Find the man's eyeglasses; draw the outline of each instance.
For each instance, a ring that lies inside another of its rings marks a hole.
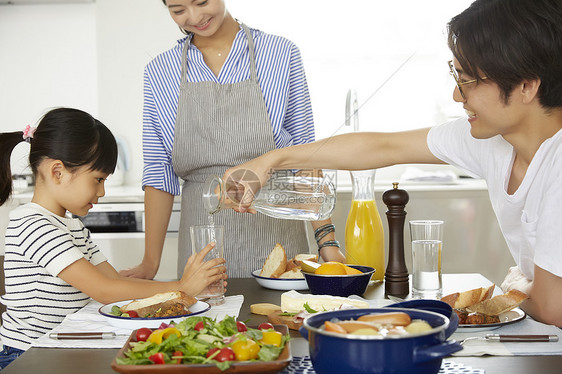
[[[461,80],[458,75],[457,71],[454,66],[452,60],[447,62],[450,68],[450,73],[451,75],[454,79],[456,83],[460,93],[463,99],[466,99],[465,95],[463,91],[462,86],[470,84],[475,83],[479,80],[484,80],[488,78],[486,77],[482,77],[478,79],[468,80]]]

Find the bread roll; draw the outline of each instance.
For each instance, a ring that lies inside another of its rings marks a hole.
[[[271,252],[268,256],[265,262],[259,275],[263,277],[278,278],[281,274],[285,272],[287,261],[286,253],[283,247],[278,243],[277,243]]]
[[[453,308],[458,309],[462,309],[488,299],[492,296],[495,286],[493,283],[491,286],[487,287],[479,288],[461,292],[454,293],[443,297],[441,301],[445,302]]]
[[[188,295],[181,291],[170,291],[172,292],[159,293],[147,298],[134,300],[120,308],[121,312],[125,313],[132,310],[136,311],[140,317],[154,317],[158,312],[158,316],[169,315],[165,312],[170,309],[175,311],[174,315],[181,315],[189,312],[189,307],[197,302],[197,299],[192,296]]]
[[[508,293],[496,296],[492,298],[467,307],[466,309],[471,312],[475,312],[490,316],[494,316],[508,311],[520,305],[528,296],[524,293],[518,290],[512,289]]]

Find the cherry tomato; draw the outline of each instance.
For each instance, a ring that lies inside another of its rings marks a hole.
[[[257,358],[260,350],[259,344],[254,341],[250,339],[245,340],[238,340],[232,344],[232,349],[234,352],[235,357],[237,361],[245,361]]]
[[[237,321],[236,323],[238,332],[244,332],[248,330],[246,325],[245,323],[241,321]]]
[[[271,323],[265,322],[263,323],[261,323],[258,327],[259,330],[266,330],[273,329],[274,327]]]
[[[214,357],[211,358],[219,362],[230,361],[234,361],[235,359],[235,354],[232,348],[229,347],[225,347],[220,349],[216,347],[209,350],[206,356],[208,358],[214,354],[218,351]]]
[[[121,314],[121,317],[138,318],[139,316],[137,312],[133,310],[126,312]]]
[[[213,348],[212,348],[207,352],[206,357],[208,358],[216,352],[221,350],[219,349],[221,348],[215,347]]]
[[[175,351],[172,357],[173,360],[175,356],[176,357],[179,357],[175,359],[175,363],[177,364],[181,364],[182,360],[181,356],[185,355],[182,353],[184,352],[177,350],[179,351]]]
[[[200,321],[196,323],[194,327],[194,330],[199,331],[203,330],[205,327],[204,322],[202,321]]]
[[[278,347],[281,346],[282,340],[282,335],[280,332],[273,330],[264,330],[262,339],[260,341],[262,344],[266,344],[273,345]]]
[[[136,339],[138,342],[145,341],[146,341],[151,334],[152,332],[152,330],[148,328],[141,328],[137,330],[136,335]]]
[[[153,362],[155,364],[165,364],[164,355],[162,352],[159,352],[150,356],[149,355],[149,360]]]

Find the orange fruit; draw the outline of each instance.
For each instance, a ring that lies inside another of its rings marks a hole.
[[[333,261],[329,262],[326,262],[322,264],[315,270],[315,274],[324,275],[346,275],[345,265],[341,263],[337,262],[331,262]]]
[[[363,273],[359,270],[349,266],[345,265],[344,266],[345,270],[347,275],[361,274]]]

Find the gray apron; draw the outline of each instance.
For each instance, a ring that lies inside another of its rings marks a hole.
[[[208,224],[208,213],[203,204],[202,196],[205,179],[212,174],[222,176],[227,169],[259,156],[275,148],[272,128],[258,80],[256,70],[253,38],[248,28],[242,24],[248,42],[250,62],[250,79],[232,84],[220,84],[212,81],[187,83],[187,52],[191,40],[186,41],[182,54],[182,72],[172,154],[172,161],[175,173],[184,180],[182,191],[178,257],[178,279],[182,273],[188,258],[192,254],[189,227],[193,225]],[[224,253],[230,278],[251,277],[251,271],[261,268],[266,258],[277,242],[286,249],[288,259],[296,254],[309,252],[304,222],[275,219],[262,214],[237,213],[230,209],[214,214],[215,225],[225,225],[225,238]]]

